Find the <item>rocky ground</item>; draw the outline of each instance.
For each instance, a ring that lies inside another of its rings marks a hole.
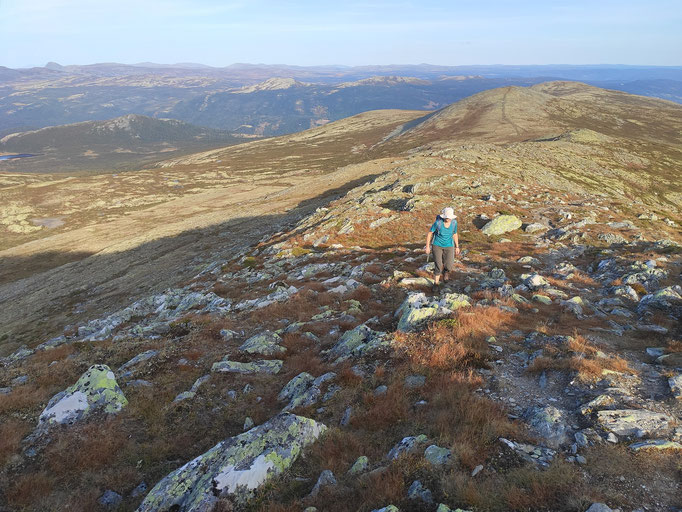
[[[377,164],[381,172],[295,222],[290,222],[227,255],[207,257],[192,278],[64,326],[62,334],[19,347],[1,361],[0,387],[0,510],[281,511],[396,511],[672,511],[681,510],[682,452],[682,234],[676,196],[657,201],[655,192],[632,197],[632,181],[615,191],[610,177],[633,170],[625,163],[573,169],[570,180],[558,158],[592,152],[595,160],[610,156],[590,137],[541,143],[536,140],[413,148]],[[456,209],[463,252],[448,282],[434,290],[423,244],[428,226],[446,204]],[[519,170],[528,151],[528,168]]]
[[[216,261],[183,286],[138,301],[115,313],[68,329],[34,349],[24,347],[5,359],[1,393],[3,475],[1,485],[7,509],[122,510],[299,510],[390,510],[390,503],[402,510],[585,510],[596,502],[621,510],[676,510],[680,505],[681,400],[680,319],[682,308],[680,232],[675,220],[665,221],[650,210],[628,217],[619,205],[585,193],[559,194],[528,184],[513,190],[475,184],[468,172],[437,159],[408,158],[395,162],[395,170],[353,190],[294,226],[229,260]],[[464,253],[450,279],[440,290],[431,291],[430,267],[418,241],[442,203],[457,206]]]

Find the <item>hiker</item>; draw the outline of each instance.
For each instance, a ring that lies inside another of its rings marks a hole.
[[[457,223],[453,208],[447,207],[442,210],[441,214],[437,216],[427,235],[425,251],[427,255],[433,252],[435,267],[433,289],[437,290],[440,284],[441,275],[443,275],[443,280],[448,282],[449,274],[453,269],[454,263],[454,256],[460,254],[459,241],[457,230]]]

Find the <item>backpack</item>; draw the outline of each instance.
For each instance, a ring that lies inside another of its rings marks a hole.
[[[436,215],[436,228],[434,232],[434,239],[438,235],[440,231],[444,226],[444,220],[440,215]]]

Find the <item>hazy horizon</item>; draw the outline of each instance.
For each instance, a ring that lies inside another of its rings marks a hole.
[[[593,2],[582,0],[548,4],[533,0],[520,4],[503,0],[494,0],[483,6],[470,3],[453,4],[436,1],[351,1],[338,5],[324,5],[308,0],[283,3],[271,1],[166,0],[88,2],[84,0],[6,0],[0,3],[0,64],[12,68],[41,66],[50,60],[65,65],[76,63],[200,62],[215,67],[248,62],[285,62],[289,65],[311,66],[330,61],[348,66],[374,65],[386,61],[402,66],[417,62],[436,62],[443,66],[490,65],[599,65],[614,63],[626,65],[681,66],[682,11],[676,1],[661,0],[645,3],[632,0]]]

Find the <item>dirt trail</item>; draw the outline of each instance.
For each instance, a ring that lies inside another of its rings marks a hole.
[[[385,170],[388,161],[375,161],[347,167],[325,176],[289,178],[290,186],[249,188],[242,185],[213,190],[173,200],[108,223],[93,225],[32,242],[0,252],[0,324],[7,339],[0,345],[0,355],[7,354],[21,344],[35,345],[61,332],[65,325],[101,316],[107,311],[122,307],[137,297],[157,292],[186,280],[212,261],[225,258],[294,222],[304,215],[323,205],[353,183]],[[13,275],[29,275],[17,280]]]

